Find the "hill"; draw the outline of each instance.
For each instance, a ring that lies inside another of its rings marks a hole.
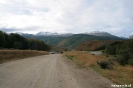
[[[58,37],[56,36],[60,37],[58,36],[62,37],[65,37],[73,35],[72,33],[60,33],[54,32],[56,33],[48,32],[40,32],[34,35],[39,36],[51,36]]]
[[[116,36],[110,34],[106,32],[94,32],[92,33],[76,34],[71,34],[73,33],[65,34],[68,36],[61,35],[57,33],[59,35],[55,35],[55,33],[52,37],[52,34],[48,33],[50,34],[46,36],[46,34],[44,35],[39,35],[25,34],[21,35],[27,38],[32,38],[44,41],[45,43],[50,45],[59,47],[66,48],[71,50],[75,48],[79,45],[85,42],[96,40],[123,40],[123,39]]]
[[[92,41],[86,42],[81,44],[74,49],[77,51],[89,51],[102,50],[106,48],[108,46],[114,43],[116,41],[114,40],[103,40],[105,41],[101,40],[102,41],[97,40],[96,41]]]
[[[99,40],[122,40],[124,39],[114,36],[97,36],[86,34],[76,34],[74,35],[73,35],[69,37],[68,37],[60,42],[57,46],[60,47],[71,49],[73,49],[77,47],[79,45],[83,43],[88,41]]]
[[[31,38],[44,41],[45,43],[53,46],[57,46],[59,42],[65,39],[67,37],[57,36],[42,36],[28,35],[22,35],[27,38]]]
[[[101,36],[113,36],[111,37],[115,36],[109,33],[105,32],[93,31],[95,32],[88,33],[86,33],[90,35]]]

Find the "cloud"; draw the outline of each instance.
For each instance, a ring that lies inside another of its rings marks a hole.
[[[95,31],[104,31],[109,32],[115,35],[122,36],[130,36],[133,31],[133,15],[132,7],[133,1],[129,0],[79,0],[1,0],[0,3],[0,28],[10,29],[14,28],[13,32],[14,31],[25,31],[33,33],[41,31],[60,32],[68,32],[79,33]]]
[[[10,32],[8,33],[16,31],[16,28],[0,28],[0,30],[4,31],[5,32]]]

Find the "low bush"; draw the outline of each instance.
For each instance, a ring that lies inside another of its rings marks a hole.
[[[129,62],[128,63],[133,66],[133,59],[129,59]]]
[[[116,59],[116,60],[120,65],[125,66],[127,64],[127,60],[122,56],[118,56]]]
[[[113,69],[113,62],[110,60],[103,60],[99,62],[96,63],[103,69]]]
[[[74,56],[66,56],[71,60],[73,60]]]
[[[116,56],[116,60],[120,65],[124,66],[128,64],[131,65],[133,65],[133,59],[127,56],[128,57],[125,57],[121,55],[120,54],[117,58]]]

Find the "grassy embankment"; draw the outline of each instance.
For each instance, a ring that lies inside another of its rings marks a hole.
[[[36,56],[49,54],[49,52],[45,51],[29,50],[0,50],[0,65],[2,63],[11,61],[21,59],[28,57]]]
[[[133,66],[128,65],[126,66],[122,66],[117,63],[118,62],[113,62],[113,68],[109,70],[110,69],[101,69],[101,67],[96,63],[99,61],[103,60],[107,60],[108,57],[107,57],[103,55],[93,55],[88,52],[85,52],[76,51],[72,52],[67,52],[65,55],[70,59],[76,63],[78,65],[86,68],[90,67],[94,69],[95,71],[108,78],[112,81],[117,84],[132,84],[133,87]]]

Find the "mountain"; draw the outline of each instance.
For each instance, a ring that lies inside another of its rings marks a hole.
[[[89,51],[102,50],[106,48],[108,46],[114,43],[115,42],[117,41],[114,40],[95,40],[97,41],[93,41],[85,42],[77,46],[74,50],[79,51]]]
[[[70,36],[58,43],[60,44],[56,45],[59,47],[69,48],[67,49],[73,49],[77,47],[79,45],[85,42],[96,40],[122,40],[124,39],[114,36],[97,36],[86,34],[77,34]]]
[[[39,36],[43,36],[42,35],[46,36],[53,35],[57,35],[57,33],[45,32],[40,32],[35,35]]]
[[[73,35],[72,33],[60,33],[54,32],[56,33],[48,32],[40,32],[34,35],[39,36],[58,36],[65,37]]]
[[[79,45],[85,42],[96,40],[123,40],[123,39],[118,37],[105,32],[96,32],[90,33],[78,34],[66,33],[62,34],[56,33],[44,32],[40,32],[34,35],[32,34],[23,34],[21,35],[27,38],[32,38],[40,40],[42,40],[47,44],[54,46],[65,48],[67,48],[71,50],[72,49],[74,49]]]
[[[66,39],[66,37],[58,36],[33,36],[30,38],[32,38],[44,41],[45,43],[50,45],[57,46],[59,42],[65,39]]]
[[[44,41],[45,43],[53,46],[57,46],[59,42],[66,38],[67,37],[59,36],[47,35],[48,36],[44,35],[46,36],[43,35],[33,34],[22,34],[23,37],[32,39],[36,39]]]
[[[66,38],[67,37],[71,36],[72,35],[74,34],[70,33],[59,33],[45,32],[39,32],[36,34],[24,34],[24,33],[21,35],[27,38],[32,38],[36,39],[41,40],[50,45],[57,46],[59,42]]]
[[[115,36],[107,32],[103,32],[96,31],[88,33],[86,31],[86,34],[98,36],[113,36],[111,37]]]

